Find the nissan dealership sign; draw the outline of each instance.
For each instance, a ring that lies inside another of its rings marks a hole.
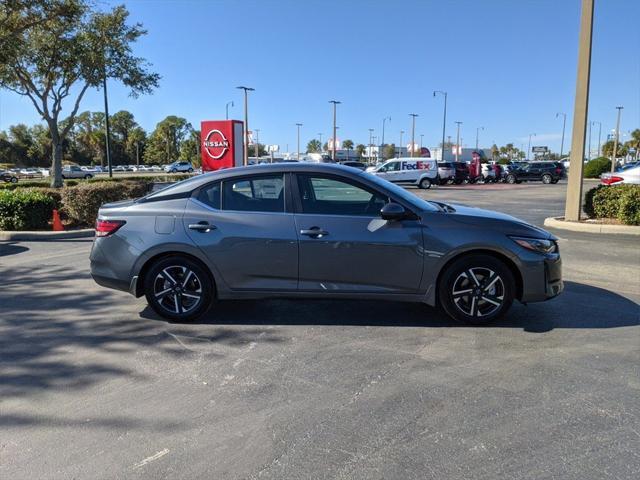
[[[207,133],[203,142],[203,147],[205,151],[209,156],[211,158],[215,160],[222,158],[229,149],[229,142],[223,133],[217,129],[212,129]]]

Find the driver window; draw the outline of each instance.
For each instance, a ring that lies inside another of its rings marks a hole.
[[[381,208],[388,202],[388,198],[380,193],[369,189],[363,185],[327,177],[311,175],[297,175],[303,213],[312,214],[361,216],[378,216]]]

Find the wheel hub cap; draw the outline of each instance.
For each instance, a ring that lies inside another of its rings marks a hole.
[[[494,271],[488,268],[482,267],[472,267],[458,275],[454,282],[451,294],[454,304],[460,311],[466,315],[474,317],[481,317],[493,314],[501,308],[504,301],[505,287],[502,278]]]

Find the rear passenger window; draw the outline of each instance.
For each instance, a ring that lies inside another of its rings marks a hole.
[[[221,191],[220,190],[220,183],[216,181],[216,183],[208,185],[202,188],[197,196],[197,200],[203,203],[212,208],[219,210],[220,208]]]
[[[222,206],[223,210],[265,212],[284,212],[284,181],[282,175],[272,175],[268,176],[258,176],[234,180],[223,181],[223,201]]]

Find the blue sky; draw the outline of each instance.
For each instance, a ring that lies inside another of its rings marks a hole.
[[[558,111],[568,113],[565,152],[569,149],[575,87],[580,0],[426,0],[422,1],[340,0],[247,0],[243,1],[167,0],[135,0],[125,2],[133,21],[141,21],[150,33],[135,46],[136,54],[146,57],[162,77],[160,88],[152,95],[133,100],[115,81],[110,84],[110,110],[128,109],[148,131],[167,115],[174,114],[185,117],[197,127],[202,119],[224,119],[226,101],[234,101],[231,117],[242,119],[242,96],[236,85],[247,85],[257,89],[250,96],[250,128],[260,128],[260,141],[295,150],[297,121],[302,123],[302,145],[322,131],[323,141],[330,135],[332,120],[330,98],[343,101],[338,110],[339,139],[350,138],[357,143],[368,143],[369,127],[380,138],[383,117],[391,116],[385,132],[385,142],[398,142],[400,130],[411,131],[410,113],[418,113],[416,135],[423,134],[425,146],[435,146],[441,139],[442,98],[432,98],[432,90],[446,90],[449,94],[447,133],[455,138],[455,120],[462,121],[462,143],[474,147],[477,126],[486,128],[480,132],[480,146],[511,142],[526,146],[529,133],[536,133],[533,143],[559,150],[562,121],[554,117]],[[602,122],[603,137],[615,127],[616,105],[624,105],[621,132],[640,127],[640,1],[628,0],[596,0],[591,80],[590,119]],[[19,122],[31,124],[40,121],[29,102],[8,91],[0,91],[0,130]],[[101,92],[93,91],[85,98],[81,110],[102,110]],[[593,131],[593,142],[597,144],[597,125]]]

